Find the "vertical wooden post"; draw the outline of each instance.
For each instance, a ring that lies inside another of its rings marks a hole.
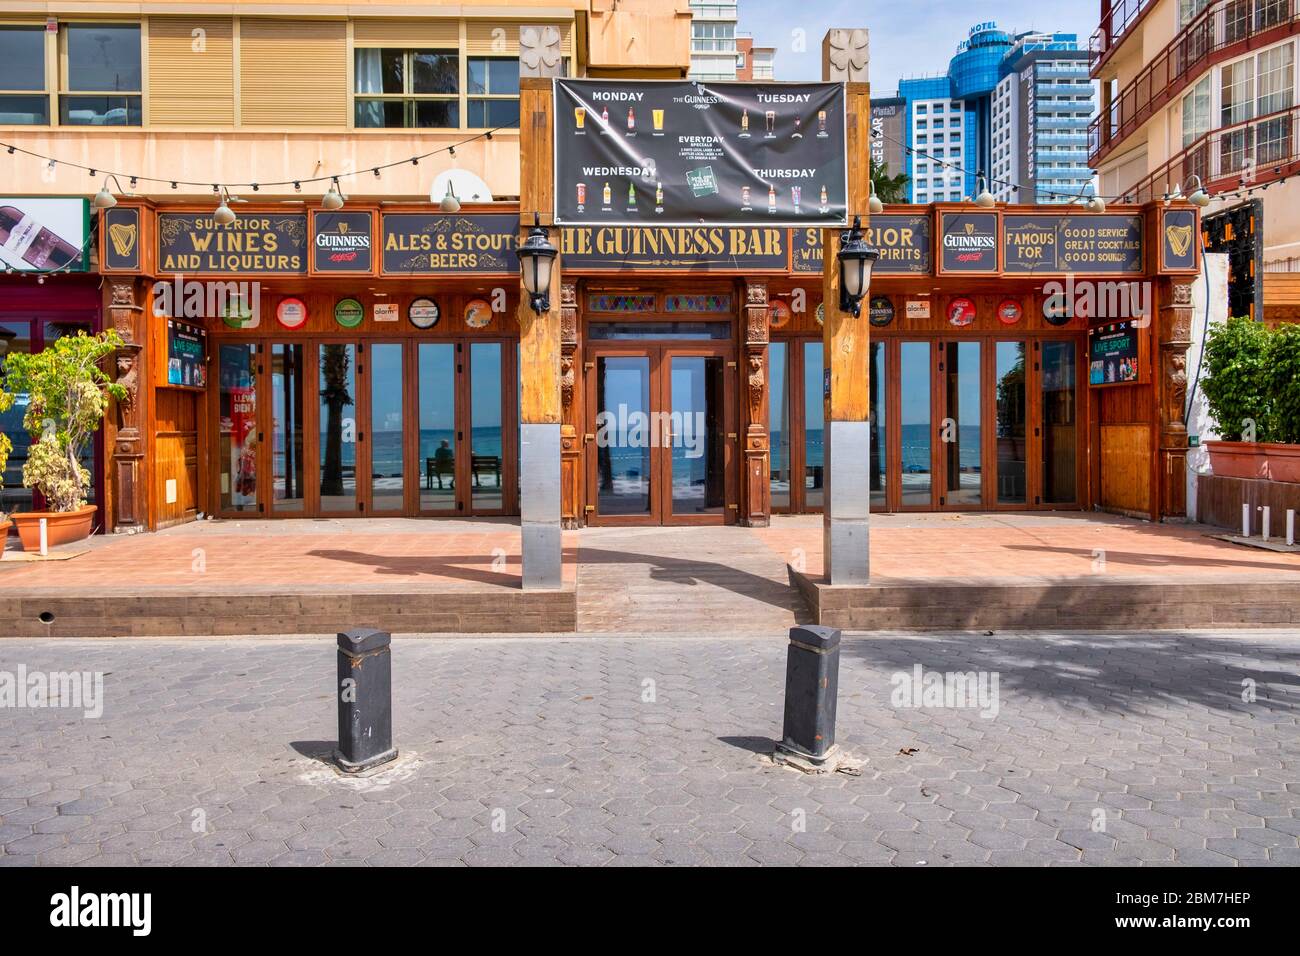
[[[536,314],[521,283],[518,313],[522,385],[520,503],[524,589],[561,587],[561,310],[562,290],[561,261],[558,255],[553,265],[549,310]],[[548,227],[552,225],[554,206],[553,183],[552,83],[549,78],[525,77],[521,79],[520,126],[520,179],[521,243],[536,220]],[[559,238],[552,229],[551,242],[559,248]]]
[[[769,323],[768,287],[764,281],[745,280],[744,329],[745,342],[742,369],[745,378],[745,433],[743,460],[745,470],[743,523],[752,527],[767,527],[770,522],[770,451],[767,412]]]
[[[105,501],[101,513],[105,531],[130,532],[150,529],[150,501],[152,481],[152,464],[147,453],[149,404],[152,398],[152,377],[149,370],[148,323],[142,302],[146,298],[141,281],[131,277],[109,279],[105,284],[106,327],[117,332],[125,345],[113,355],[110,373],[128,394],[123,402],[112,401],[105,417],[104,453],[106,460]]]
[[[1158,480],[1154,488],[1158,490],[1158,503],[1153,501],[1153,510],[1158,518],[1186,516],[1186,464],[1188,437],[1184,411],[1188,385],[1187,350],[1191,344],[1192,282],[1180,278],[1164,280],[1158,296],[1159,307],[1155,322],[1155,392],[1158,415],[1159,454],[1157,462]]]
[[[561,393],[562,415],[561,438],[561,513],[563,528],[575,529],[583,526],[585,517],[582,498],[582,463],[583,439],[581,433],[583,401],[581,394],[581,353],[580,349],[578,293],[576,283],[571,280],[561,283]]]
[[[825,580],[831,584],[867,584],[869,579],[869,466],[870,444],[868,362],[869,350],[869,289],[864,297],[859,317],[840,310],[839,230],[827,229],[823,239],[824,388],[825,416],[824,449],[825,500],[823,514]],[[868,226],[870,98],[867,82],[846,83],[848,188],[847,204],[850,219],[861,214],[863,227]],[[823,62],[824,79],[834,76],[829,55]]]

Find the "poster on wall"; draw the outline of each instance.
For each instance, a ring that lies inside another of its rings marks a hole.
[[[556,223],[570,224],[736,225],[741,224],[847,226],[847,178],[844,85],[835,83],[750,83],[687,81],[622,81],[555,79],[554,104]]]
[[[0,264],[15,271],[48,272],[59,270],[84,272],[88,270],[89,200],[78,197],[43,198],[0,196]]]
[[[1095,386],[1135,383],[1140,379],[1138,359],[1138,330],[1132,321],[1124,321],[1094,328],[1089,331],[1089,384]]]
[[[167,379],[168,385],[195,388],[206,388],[207,334],[204,329],[169,319],[167,323],[167,352],[168,356]]]

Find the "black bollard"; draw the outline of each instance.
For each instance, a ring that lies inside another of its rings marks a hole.
[[[333,755],[339,767],[350,774],[363,771],[396,758],[397,752],[392,741],[392,716],[390,636],[388,632],[367,628],[359,628],[338,634],[338,748]]]
[[[835,725],[841,633],[838,629],[816,625],[791,627],[789,634],[785,695],[783,739],[778,749],[816,763],[824,761],[833,749],[835,741]]]

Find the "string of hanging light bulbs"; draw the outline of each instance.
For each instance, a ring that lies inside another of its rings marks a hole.
[[[255,192],[268,188],[292,186],[295,192],[301,192],[304,185],[328,182],[329,186],[322,198],[322,207],[331,210],[341,209],[346,202],[340,180],[372,172],[375,178],[380,178],[383,171],[407,165],[419,165],[420,161],[445,153],[454,159],[457,149],[482,139],[492,141],[494,134],[507,127],[497,127],[466,138],[460,142],[395,161],[359,169],[271,182],[209,183],[140,174],[128,174],[57,159],[13,144],[0,142],[0,146],[10,155],[18,154],[41,160],[52,170],[60,165],[84,171],[93,177],[104,175],[103,184],[92,200],[94,208],[100,210],[113,208],[119,201],[110,184],[123,196],[130,196],[141,181],[169,185],[174,191],[182,186],[206,188],[210,186],[218,202],[212,217],[219,225],[227,225],[235,221],[236,215],[230,207],[230,203],[246,201],[232,194],[232,189],[248,188]],[[446,192],[439,204],[441,211],[451,213],[459,211],[460,202],[449,179]],[[129,190],[122,187],[122,178],[129,182]]]

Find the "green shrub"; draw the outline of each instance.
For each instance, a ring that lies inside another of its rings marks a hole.
[[[125,400],[127,390],[111,381],[99,365],[123,345],[122,340],[113,330],[92,337],[83,333],[61,337],[36,354],[10,353],[3,362],[3,390],[11,396],[24,393],[29,397],[23,425],[35,438],[23,471],[24,486],[40,490],[52,512],[72,511],[84,505],[90,476],[78,460],[103,418],[110,397]]]
[[[1205,342],[1205,368],[1201,388],[1224,441],[1273,441],[1275,432],[1274,392],[1270,362],[1272,335],[1268,327],[1247,317],[1234,317],[1210,329]]]
[[[0,490],[3,486],[4,476],[7,465],[8,457],[12,450],[12,441],[4,434],[0,432]],[[0,413],[7,411],[11,408],[14,400],[13,396],[0,389]],[[4,512],[0,511],[1,518]]]
[[[1274,441],[1300,445],[1300,325],[1287,323],[1280,326],[1272,332],[1268,362],[1271,381],[1269,391],[1273,401]]]

